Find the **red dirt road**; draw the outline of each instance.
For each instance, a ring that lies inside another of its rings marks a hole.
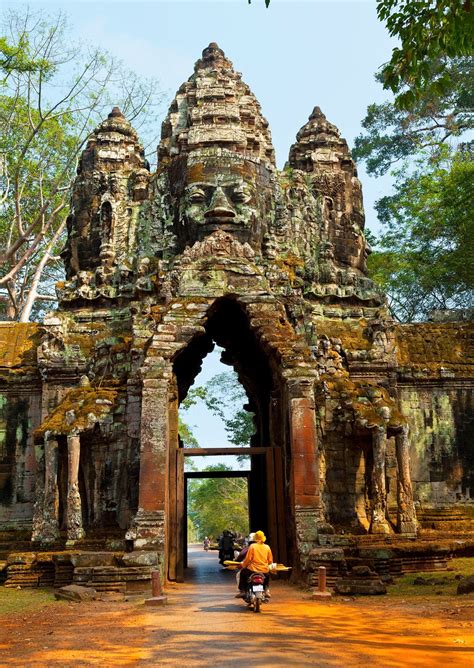
[[[99,665],[103,667],[128,666],[224,666],[228,668],[247,666],[270,667],[277,666],[360,667],[368,665],[385,668],[446,666],[467,668],[474,665],[474,599],[404,602],[386,597],[352,600],[311,601],[307,594],[285,583],[272,582],[272,602],[258,615],[246,609],[242,601],[234,599],[235,587],[233,574],[218,569],[216,553],[191,552],[190,569],[187,583],[167,588],[168,604],[162,608],[146,608],[142,602],[111,603],[97,602],[79,604],[59,602],[33,614],[7,617],[0,614],[0,666],[59,667]]]

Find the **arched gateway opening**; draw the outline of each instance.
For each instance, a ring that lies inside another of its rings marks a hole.
[[[233,298],[223,298],[216,301],[209,309],[204,327],[194,335],[188,344],[174,359],[173,372],[176,391],[176,400],[172,405],[171,423],[177,423],[177,409],[186,396],[201,368],[203,358],[217,345],[223,348],[222,361],[233,367],[248,397],[247,409],[255,414],[255,431],[248,448],[200,448],[196,450],[184,448],[176,430],[172,430],[171,450],[169,460],[169,490],[168,577],[172,580],[183,581],[186,561],[186,475],[184,471],[185,457],[194,455],[205,456],[243,454],[249,455],[248,476],[249,504],[249,522],[252,529],[260,528],[264,530],[278,560],[285,561],[290,549],[285,510],[287,506],[284,463],[289,461],[289,453],[286,448],[287,419],[281,379],[271,357],[262,348],[261,344],[250,327],[248,319],[241,306]]]

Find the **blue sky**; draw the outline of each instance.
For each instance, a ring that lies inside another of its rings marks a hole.
[[[216,40],[254,92],[270,125],[279,167],[283,167],[291,144],[315,105],[319,105],[330,121],[337,125],[350,146],[361,131],[361,122],[370,103],[388,99],[388,95],[374,79],[374,73],[390,56],[394,43],[376,17],[375,0],[329,1],[272,0],[269,10],[265,8],[263,0],[255,0],[248,6],[247,0],[183,1],[166,1],[130,2],[125,0],[53,2],[30,0],[30,7],[52,14],[61,9],[69,16],[72,39],[106,49],[143,77],[156,77],[166,95],[163,117],[176,90],[193,73],[193,65],[209,42]],[[225,429],[199,408],[194,408],[188,422],[196,425],[196,433],[203,446],[222,445],[225,441]],[[367,224],[372,230],[378,229],[373,202],[388,190],[391,180],[368,178],[363,168],[358,168],[363,185]],[[206,358],[200,382],[220,371],[217,354]],[[19,7],[21,3],[4,1],[3,7]]]

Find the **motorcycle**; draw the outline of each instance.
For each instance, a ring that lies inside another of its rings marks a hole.
[[[255,613],[259,613],[261,610],[261,604],[270,601],[266,594],[265,581],[265,574],[261,573],[252,573],[248,579],[244,597],[244,600],[249,608],[253,608]]]

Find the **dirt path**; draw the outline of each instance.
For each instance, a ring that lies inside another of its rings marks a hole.
[[[6,618],[0,614],[0,666],[116,666],[224,666],[228,668],[243,666],[347,666],[414,667],[443,666],[467,668],[474,665],[474,600],[466,601],[460,606],[458,600],[403,602],[385,597],[353,600],[333,600],[323,603],[310,601],[308,595],[284,583],[272,583],[272,602],[258,615],[246,609],[242,601],[234,599],[234,575],[218,569],[216,553],[194,551],[191,555],[188,582],[168,588],[168,604],[165,608],[146,609],[141,602],[115,603],[58,603],[32,615]]]

